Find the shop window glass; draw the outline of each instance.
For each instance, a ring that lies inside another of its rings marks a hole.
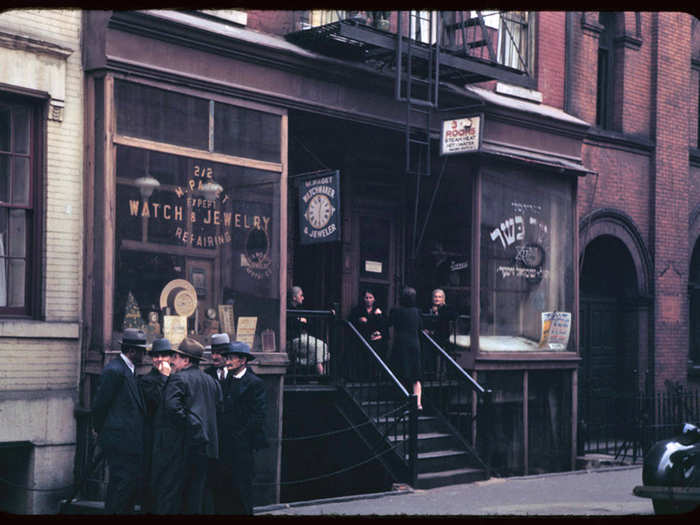
[[[140,84],[117,80],[114,87],[117,116],[117,130],[119,134],[161,142],[207,150],[209,149],[209,100],[189,96]]]
[[[215,102],[214,117],[214,151],[232,155],[279,163],[281,151],[280,134],[281,116],[235,106]]]
[[[257,318],[253,350],[261,351],[261,331],[270,329],[277,333],[279,326],[279,298],[280,220],[279,216],[280,174],[276,173],[123,146],[118,146],[117,151],[117,244],[118,269],[115,296],[114,330],[121,331],[126,322],[147,325],[147,312],[169,313],[160,309],[160,293],[172,279],[187,279],[198,290],[198,311],[188,319],[188,331],[196,336],[206,337],[206,312],[212,309],[218,319],[218,305],[233,304],[234,324],[241,316]],[[145,177],[157,180],[159,184],[149,196],[143,182]],[[220,184],[219,193],[206,194],[206,183]]]
[[[486,172],[483,177],[482,191],[480,325],[480,349],[508,351],[547,350],[565,350],[571,345],[571,333],[566,338],[566,325],[570,328],[573,303],[573,248],[572,203],[570,181],[556,176],[534,176],[524,173],[498,173]],[[547,339],[541,340],[547,326],[552,327]],[[543,322],[555,318],[551,323]]]

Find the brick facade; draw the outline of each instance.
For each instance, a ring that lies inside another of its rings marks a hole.
[[[83,80],[80,45],[82,12],[76,10],[17,10],[0,13],[0,31],[3,36],[0,47],[0,84],[17,89],[43,93],[50,99],[46,103],[44,166],[40,174],[43,193],[43,218],[39,257],[41,263],[40,312],[36,319],[0,319],[0,358],[3,363],[0,409],[3,415],[0,442],[31,442],[32,448],[21,468],[27,470],[23,484],[43,489],[68,486],[71,482],[76,433],[73,411],[77,392],[80,362],[80,329],[82,292],[83,208]],[[10,512],[51,513],[58,511],[58,501],[66,492],[29,492],[10,488],[4,502],[13,501]]]

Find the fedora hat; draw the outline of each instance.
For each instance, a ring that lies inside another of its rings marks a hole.
[[[216,333],[211,335],[211,350],[212,352],[221,354],[228,353],[228,351],[230,340],[228,333]]]
[[[146,337],[143,331],[138,329],[132,328],[128,328],[123,331],[122,337],[122,346],[136,347],[137,348],[146,349]]]
[[[197,341],[193,339],[188,337],[183,340],[179,345],[179,347],[173,350],[173,351],[189,357],[194,359],[201,360],[203,355],[204,347]]]
[[[173,351],[171,344],[169,340],[165,338],[158,338],[153,341],[150,351],[151,354],[158,353],[169,353]]]
[[[251,352],[250,347],[247,343],[240,341],[234,341],[229,344],[228,354],[235,354],[245,356],[247,359],[247,361],[251,361],[255,359],[255,356]]]

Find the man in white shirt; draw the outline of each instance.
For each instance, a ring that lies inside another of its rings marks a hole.
[[[211,335],[211,355],[213,363],[214,364],[204,369],[204,372],[218,381],[222,387],[228,374],[228,370],[226,364],[226,354],[228,353],[230,340],[228,334],[224,333],[219,333]]]

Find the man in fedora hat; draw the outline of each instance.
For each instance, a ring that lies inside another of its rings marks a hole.
[[[205,486],[209,462],[219,457],[218,444],[217,411],[222,401],[221,388],[217,382],[198,368],[204,349],[196,340],[186,337],[174,351],[171,361],[171,373],[165,385],[161,402],[157,409],[154,430],[153,463],[151,480],[155,495],[154,512],[160,514],[201,514],[204,510]]]
[[[213,365],[205,368],[204,372],[216,379],[223,385],[228,373],[225,355],[228,352],[230,340],[228,334],[224,333],[217,333],[211,335],[211,354]]]
[[[154,340],[148,353],[151,358],[153,366],[147,375],[139,376],[139,384],[146,408],[146,418],[144,428],[144,489],[142,501],[142,511],[149,513],[153,511],[153,491],[151,485],[151,475],[154,417],[162,396],[162,392],[171,370],[170,365],[170,359],[173,352],[169,339],[159,338]]]
[[[252,484],[254,472],[254,451],[268,446],[264,430],[266,406],[266,393],[263,381],[246,367],[248,362],[254,359],[249,346],[243,342],[237,341],[231,343],[227,359],[229,374],[224,387],[224,398],[223,409],[220,415],[220,446],[221,454],[219,488],[214,494],[215,509],[218,514],[252,515],[253,504],[252,491]]]
[[[98,434],[98,443],[102,449],[109,469],[109,478],[105,501],[105,512],[109,514],[132,513],[142,480],[143,436],[145,413],[145,405],[135,377],[135,365],[140,364],[146,345],[146,337],[141,330],[130,328],[123,331],[120,355],[107,364],[101,374],[95,400],[92,407],[94,427]]]

